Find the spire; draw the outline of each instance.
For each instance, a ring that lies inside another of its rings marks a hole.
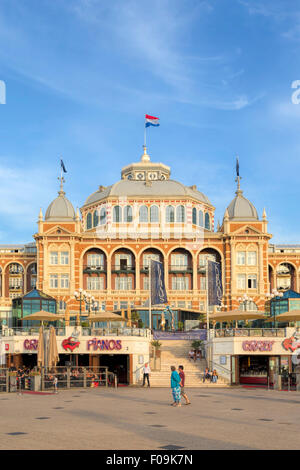
[[[76,221],[79,222],[80,220],[80,216],[79,209],[77,206],[76,217]]]
[[[220,228],[220,223],[218,219],[217,228],[217,232],[219,232],[221,227]]]
[[[267,220],[267,217],[265,208],[264,207],[262,216],[263,220]]]
[[[40,208],[38,220],[41,221],[43,221],[43,217],[42,208]]]
[[[243,192],[240,188],[240,181],[242,178],[241,176],[240,178],[239,167],[239,158],[237,155],[236,160],[236,177],[235,182],[237,182],[237,189],[236,193],[237,195],[241,195]]]
[[[146,163],[150,162],[150,157],[147,153],[147,148],[144,144],[143,149],[144,147],[144,152],[141,158],[141,162]]]
[[[229,214],[228,209],[227,207],[224,215],[224,220],[227,220],[225,221],[229,220]]]

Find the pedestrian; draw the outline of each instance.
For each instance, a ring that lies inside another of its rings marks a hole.
[[[58,379],[54,374],[53,381],[54,389],[54,393],[58,393],[57,386],[58,388]]]
[[[191,403],[188,398],[188,397],[185,392],[184,388],[185,382],[185,377],[184,368],[181,364],[179,367],[179,375],[181,379],[181,395],[185,400],[187,405],[191,404]]]
[[[151,371],[149,366],[148,363],[145,363],[145,365],[143,369],[143,388],[147,379],[148,387],[150,387],[150,382],[149,378]]]
[[[204,384],[206,379],[210,380],[211,379],[211,375],[209,370],[206,366],[203,377],[203,382]]]
[[[218,377],[218,375],[216,369],[214,369],[212,375],[212,381],[213,383],[217,383]]]
[[[181,380],[180,376],[176,370],[175,366],[171,366],[171,388],[172,392],[173,400],[172,406],[176,406],[181,407]]]

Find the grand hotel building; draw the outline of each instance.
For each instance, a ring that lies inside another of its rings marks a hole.
[[[95,296],[97,308],[111,310],[142,307],[148,299],[148,265],[150,257],[163,262],[169,303],[172,307],[194,312],[206,312],[206,284],[205,261],[207,257],[221,262],[224,292],[222,309],[229,310],[236,308],[264,310],[268,293],[274,289],[283,290],[289,288],[299,291],[300,245],[272,245],[265,210],[260,218],[254,205],[244,196],[237,177],[237,189],[233,199],[225,209],[222,224],[216,227],[214,216],[215,208],[208,198],[194,186],[189,187],[170,178],[170,168],[162,163],[152,163],[145,147],[140,162],[131,164],[121,169],[121,180],[107,187],[101,186],[87,198],[80,210],[76,211],[64,192],[62,178],[58,197],[51,202],[44,215],[41,208],[38,218],[37,231],[33,236],[34,242],[23,245],[0,245],[0,307],[2,320],[10,317],[13,298],[22,296],[35,287],[58,300],[58,310],[73,313],[79,311],[79,304],[73,295],[80,287]]]

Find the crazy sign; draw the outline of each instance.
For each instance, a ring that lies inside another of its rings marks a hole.
[[[244,351],[249,351],[253,352],[258,351],[264,352],[262,351],[272,351],[272,346],[273,348],[274,341],[258,341],[254,340],[252,341],[245,341],[242,343],[242,347]]]
[[[92,348],[93,351],[102,350],[120,350],[122,349],[122,345],[121,340],[112,340],[114,339],[108,340],[102,340],[100,339],[94,338],[92,339],[87,341],[87,349],[89,352]]]

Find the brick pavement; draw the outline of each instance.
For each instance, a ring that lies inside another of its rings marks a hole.
[[[169,389],[121,388],[117,390],[111,389],[74,390],[62,391],[53,396],[5,394],[0,395],[1,418],[0,423],[0,449],[151,449],[156,450],[166,445],[176,445],[188,449],[299,449],[300,422],[298,418],[300,399],[300,393],[235,388],[225,389],[188,389],[187,392],[192,402],[190,406],[183,405],[180,409],[171,407],[171,394]],[[25,433],[15,435],[9,433]]]

